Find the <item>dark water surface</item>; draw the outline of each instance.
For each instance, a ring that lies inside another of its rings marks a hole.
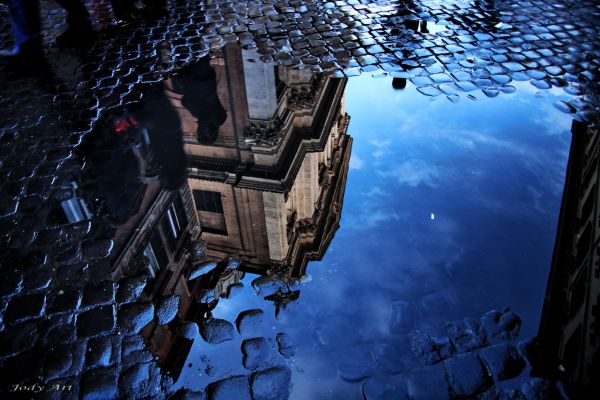
[[[298,299],[278,309],[264,297],[287,285],[247,273],[227,298],[221,298],[211,316],[233,322],[240,312],[251,309],[264,311],[249,333],[215,345],[195,340],[176,386],[202,389],[209,383],[228,376],[247,374],[240,348],[245,337],[265,337],[265,350],[258,369],[287,364],[291,369],[292,399],[335,398],[361,398],[359,379],[372,374],[390,383],[403,377],[381,367],[381,359],[394,358],[400,370],[416,364],[407,341],[410,333],[416,330],[442,335],[447,321],[478,316],[491,309],[509,307],[522,318],[521,338],[536,334],[550,264],[569,148],[571,118],[557,110],[552,104],[565,96],[561,91],[540,91],[528,83],[516,83],[517,91],[489,99],[480,92],[471,98],[464,96],[455,104],[443,96],[434,98],[420,94],[410,83],[402,91],[392,88],[392,79],[363,76],[349,79],[345,95],[345,109],[351,117],[348,134],[354,139],[340,226],[322,261],[309,262],[305,277],[291,284],[291,289],[301,291]],[[287,359],[277,352],[278,336],[288,345]],[[404,319],[395,314],[401,302]]]

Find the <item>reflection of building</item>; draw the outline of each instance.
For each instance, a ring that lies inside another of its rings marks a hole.
[[[177,380],[195,336],[183,327],[196,323],[202,325],[220,299],[228,296],[244,276],[237,260],[243,260],[243,270],[265,273],[270,267],[284,267],[296,276],[303,274],[308,261],[321,258],[337,229],[340,217],[352,141],[346,134],[349,118],[344,110],[343,97],[346,80],[317,78],[305,71],[296,71],[256,62],[258,54],[233,46],[224,48],[220,57],[200,61],[148,91],[143,103],[133,108],[115,124],[127,150],[129,175],[117,171],[107,178],[106,187],[111,187],[119,179],[123,181],[118,187],[135,196],[117,223],[113,220],[116,259],[112,277],[117,280],[124,276],[146,276],[148,281],[139,300],[152,302],[157,309],[173,294],[179,298],[176,314],[161,322],[159,314],[141,332],[164,368]],[[187,155],[189,178],[178,190],[183,163],[179,157],[183,146]],[[273,299],[277,304],[292,301],[299,293],[278,292]],[[120,204],[125,197],[119,190],[111,204]]]
[[[303,274],[308,260],[321,258],[338,226],[352,140],[346,133],[349,118],[345,112],[343,96],[346,81],[342,79],[327,79],[314,76],[307,71],[293,70],[257,62],[258,54],[232,46],[224,49],[221,56],[211,62],[216,73],[219,101],[227,111],[227,120],[221,125],[213,144],[200,144],[194,134],[185,135],[185,145],[189,158],[189,182],[202,231],[202,237],[208,244],[207,257],[218,260],[234,254],[244,260],[244,267],[251,271],[263,272],[273,264],[290,267],[294,276]]]
[[[180,299],[176,319],[183,320],[191,304],[191,294],[186,279],[185,273],[189,264],[186,246],[198,232],[198,222],[193,208],[190,190],[184,185],[180,190],[173,192],[161,191],[145,211],[144,216],[116,263],[115,275],[123,273],[127,274],[146,273],[149,282],[141,298],[155,303],[155,308],[166,296],[177,295]],[[175,324],[160,324],[155,320],[143,329],[142,333],[149,343],[150,348],[158,357],[162,367],[176,378],[182,370],[186,355],[191,347],[193,341],[177,334]]]
[[[141,332],[148,339],[150,347],[158,356],[164,368],[176,377],[184,364],[177,357],[187,346],[188,352],[192,342],[176,334],[172,321],[183,320],[190,306],[191,295],[186,280],[186,275],[189,257],[187,247],[189,242],[197,237],[200,231],[191,193],[185,179],[185,157],[179,132],[177,114],[171,109],[161,86],[146,93],[146,101],[135,109],[136,115],[123,111],[118,115],[108,115],[98,124],[98,128],[78,146],[77,153],[85,157],[86,163],[82,173],[81,187],[73,186],[74,198],[61,203],[67,219],[72,222],[95,218],[101,228],[97,228],[102,236],[109,238],[113,266],[112,279],[120,283],[130,278],[148,282],[139,286],[144,289],[137,301],[141,303],[152,302],[157,309],[165,298],[175,294],[179,299],[177,314],[170,316],[171,322],[154,319]],[[175,130],[163,121],[174,122],[166,116],[174,116]]]
[[[574,121],[572,142],[557,236],[541,322],[538,335],[541,343],[544,357],[542,365],[545,373],[564,376],[575,384],[577,390],[592,387],[598,388],[600,371],[600,234],[598,204],[600,198],[599,173],[599,133],[595,130],[587,130],[585,125]]]

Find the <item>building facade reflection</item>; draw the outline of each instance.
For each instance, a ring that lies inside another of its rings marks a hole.
[[[302,276],[310,259],[321,259],[339,223],[352,140],[346,133],[349,117],[344,110],[344,80],[319,78],[309,72],[256,62],[258,53],[229,46],[223,50],[222,56],[210,61],[216,73],[219,102],[227,110],[227,118],[219,128],[214,143],[202,143],[192,134],[185,135],[185,146],[189,159],[189,183],[200,222],[202,238],[207,242],[207,259],[218,260],[234,255],[241,259],[246,270],[263,273],[274,266],[287,268],[293,276]]]
[[[153,303],[156,315],[141,331],[150,349],[158,358],[163,369],[177,381],[198,332],[207,341],[203,327],[213,319],[211,311],[238,286],[247,272],[287,280],[304,275],[308,261],[321,259],[339,226],[352,140],[346,133],[349,121],[344,106],[345,79],[317,77],[308,72],[258,62],[258,53],[228,45],[212,59],[207,58],[185,68],[144,92],[142,103],[112,112],[77,149],[87,162],[82,186],[70,188],[78,194],[62,208],[68,220],[102,219],[112,252],[112,280],[143,283],[137,302]],[[281,289],[266,296],[277,309],[298,298],[299,292],[282,283]]]
[[[600,370],[600,233],[598,221],[599,180],[599,134],[595,128],[588,128],[584,123],[573,121],[572,141],[555,247],[538,335],[542,352],[539,368],[542,374],[565,380],[577,398],[588,393],[597,392],[599,385],[596,378]]]

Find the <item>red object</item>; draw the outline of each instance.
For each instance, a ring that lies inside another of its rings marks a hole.
[[[136,119],[132,116],[124,117],[118,118],[113,121],[114,127],[115,132],[118,134],[125,132],[131,127],[139,128],[139,124]]]

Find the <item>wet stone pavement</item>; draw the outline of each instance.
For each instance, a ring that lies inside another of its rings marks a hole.
[[[269,1],[244,2],[218,1],[171,1],[158,17],[116,27],[108,2],[86,2],[101,36],[89,51],[79,52],[52,47],[56,37],[64,28],[64,12],[52,1],[41,1],[46,33],[46,54],[53,73],[29,75],[0,64],[0,242],[0,356],[3,397],[17,395],[6,391],[17,384],[19,394],[27,398],[142,398],[279,399],[289,397],[290,370],[285,363],[295,351],[283,334],[269,339],[253,337],[251,319],[260,313],[248,310],[234,321],[214,318],[198,325],[180,324],[179,333],[217,344],[242,336],[241,356],[248,375],[232,376],[209,384],[203,392],[175,387],[172,378],[163,373],[139,333],[153,320],[160,326],[174,322],[178,298],[165,298],[155,305],[142,295],[149,281],[137,275],[112,280],[114,244],[107,236],[106,221],[94,219],[69,224],[56,215],[60,202],[73,197],[72,181],[85,167],[86,158],[75,152],[106,115],[121,114],[123,107],[139,102],[143,92],[173,72],[221,49],[228,42],[256,50],[256,59],[342,78],[363,74],[409,80],[423,96],[445,97],[452,102],[464,101],[474,94],[492,97],[516,91],[514,82],[527,82],[541,91],[558,88],[575,97],[568,101],[557,101],[553,106],[577,119],[595,122],[600,108],[597,85],[599,71],[600,5],[594,1]],[[383,345],[374,351],[375,362],[383,369],[395,374],[394,353],[410,349],[417,367],[393,381],[375,376],[369,367],[338,370],[338,375],[347,382],[360,382],[363,398],[428,398],[533,399],[550,397],[555,386],[543,379],[525,378],[529,367],[526,344],[518,336],[520,319],[508,309],[449,323],[444,338],[425,331],[410,332],[407,347],[398,349]],[[12,45],[8,7],[0,5],[0,42],[4,48]],[[406,305],[397,303],[391,324],[401,332]]]

